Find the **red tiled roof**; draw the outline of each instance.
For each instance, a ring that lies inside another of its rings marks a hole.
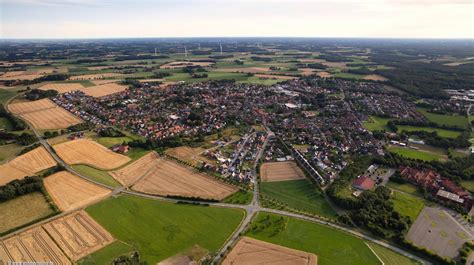
[[[371,179],[365,176],[362,176],[358,178],[352,183],[353,188],[354,187],[363,190],[368,190],[373,188],[375,184],[375,182]]]

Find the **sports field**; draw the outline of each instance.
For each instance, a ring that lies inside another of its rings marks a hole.
[[[286,204],[291,208],[297,209],[330,218],[334,217],[336,213],[331,207],[325,199],[322,193],[309,181],[305,179],[300,180],[273,182],[261,182],[261,194],[269,197]]]
[[[389,151],[400,155],[411,159],[419,159],[425,161],[441,160],[444,156],[433,152],[432,152],[417,150],[412,149],[405,147],[390,146],[388,149]]]
[[[468,118],[464,116],[458,115],[460,114],[447,115],[431,113],[427,111],[428,110],[421,108],[416,109],[423,114],[427,119],[438,124],[443,125],[454,126],[463,127],[463,128],[468,126],[469,124]]]
[[[197,244],[211,252],[218,250],[237,227],[244,215],[242,211],[238,210],[168,203],[126,195],[122,195],[116,198],[111,197],[85,210],[115,237],[135,247],[140,253],[142,261],[153,264],[179,253]]]
[[[391,197],[391,200],[393,203],[395,211],[399,212],[400,214],[405,216],[409,216],[413,224],[414,220],[415,221],[419,214],[423,209],[425,205],[424,200],[418,197],[408,194],[400,192],[394,191]]]
[[[362,240],[345,233],[326,226],[297,219],[284,217],[287,221],[286,225],[280,225],[279,220],[283,216],[261,212],[253,222],[250,231],[245,235],[253,238],[294,249],[300,250],[316,254],[318,257],[318,265],[363,265],[380,264],[377,258]],[[253,227],[261,227],[261,231],[252,231]],[[265,220],[269,215],[269,221]]]
[[[0,234],[14,228],[31,222],[38,219],[49,215],[53,213],[53,211],[49,204],[44,197],[44,195],[38,192],[34,192],[13,199],[5,202],[0,203]]]
[[[392,189],[404,192],[404,193],[408,193],[415,196],[422,196],[422,195],[418,190],[418,188],[414,185],[410,183],[406,183],[402,184],[391,181],[389,181],[386,186]]]

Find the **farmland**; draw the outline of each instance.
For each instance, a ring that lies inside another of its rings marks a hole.
[[[63,93],[75,90],[80,90],[84,88],[84,86],[80,83],[49,83],[51,84],[47,84],[40,87],[37,89],[46,90],[55,90],[59,92],[57,93]]]
[[[198,155],[203,152],[204,152],[205,149],[198,147],[193,148],[193,147],[184,146],[180,146],[180,147],[173,148],[166,150],[166,154],[168,155],[189,163],[195,165],[197,164],[197,160],[194,158]]]
[[[335,212],[325,199],[321,191],[306,179],[300,180],[285,181],[273,182],[261,182],[261,193],[263,196],[267,196],[285,204],[294,209],[305,211],[322,216],[330,218],[334,218]]]
[[[26,194],[8,201],[0,203],[0,234],[17,227],[34,221],[41,218],[48,216],[54,212],[49,204],[44,197],[44,195],[38,192],[33,192],[35,193]]]
[[[404,256],[390,250],[384,247],[374,243],[370,242],[366,243],[369,245],[380,258],[384,263],[386,265],[417,265],[421,264],[417,262]]]
[[[146,155],[135,161],[127,166],[115,171],[109,173],[112,177],[123,185],[128,186],[133,184],[146,175],[152,170],[154,170],[158,164],[160,159],[159,155],[155,152],[151,152]]]
[[[387,122],[391,119],[385,118],[383,118],[374,116],[370,116],[369,120],[365,122],[363,122],[364,127],[368,130],[371,131],[377,131],[384,130],[389,131],[388,127],[387,126]]]
[[[66,171],[61,171],[47,177],[44,181],[44,185],[48,193],[60,210],[65,211],[73,210],[98,200],[106,196],[112,192],[105,188],[96,185]]]
[[[407,131],[409,132],[416,131],[436,132],[440,137],[453,138],[457,137],[462,134],[460,133],[462,132],[452,130],[440,129],[441,128],[423,127],[413,126],[401,125],[397,125],[398,131],[398,132]]]
[[[36,101],[16,103],[8,105],[9,110],[13,113],[18,115],[32,124],[33,127],[37,129],[62,129],[82,122],[83,121],[69,112],[58,106],[49,99],[42,99]]]
[[[127,88],[127,86],[121,85],[114,83],[106,83],[108,84],[103,84],[95,86],[88,87],[81,89],[85,94],[94,97],[101,97],[117,93],[123,91]]]
[[[261,178],[263,182],[280,181],[300,179],[304,179],[305,177],[303,171],[298,167],[296,163],[292,161],[286,162],[267,162],[262,164],[260,170]]]
[[[292,249],[247,237],[242,237],[225,259],[222,264],[225,265],[230,265],[261,264],[259,263],[265,264],[278,263],[283,260],[289,264],[302,265],[317,265],[317,256],[314,254],[302,251]]]
[[[109,244],[115,240],[111,235],[84,212],[83,211],[79,211],[60,218],[47,223],[43,227],[51,236],[68,257],[75,261]]]
[[[113,169],[123,165],[131,159],[121,154],[115,153],[101,145],[93,141],[85,139],[78,139],[72,141],[61,143],[53,146],[54,149],[59,156],[68,164],[86,164],[101,169]]]
[[[78,261],[78,264],[83,265],[89,265],[95,264],[99,265],[104,264],[109,264],[116,258],[120,256],[129,254],[133,251],[132,247],[123,243],[119,241],[114,241],[114,242],[95,252],[89,255]]]
[[[174,196],[198,198],[206,199],[221,200],[233,193],[237,191],[236,187],[218,181],[209,176],[200,173],[190,168],[166,159],[162,159],[156,163],[153,171],[148,171],[145,176],[138,181],[133,187],[134,190],[149,194],[152,194],[166,196]]]
[[[25,262],[38,261],[51,261],[56,264],[72,264],[69,260],[44,230],[40,227],[36,227],[2,241],[0,245],[0,261],[21,261]]]
[[[73,165],[72,168],[77,172],[95,181],[114,187],[119,187],[121,186],[119,182],[118,182],[105,171],[100,170],[86,165]]]
[[[15,179],[21,179],[26,176],[30,176],[36,173],[41,171],[52,167],[56,165],[56,162],[46,150],[45,148],[41,146],[35,149],[15,158],[4,164],[0,165],[0,185],[3,185]]]
[[[199,246],[213,252],[220,248],[240,222],[244,213],[238,210],[168,203],[131,196],[122,195],[117,198],[109,198],[86,209],[87,212],[116,238],[131,245],[140,252],[141,260],[153,264],[179,253],[195,245]]]
[[[325,265],[335,264],[340,265],[346,264],[357,265],[381,264],[376,257],[365,244],[362,240],[340,231],[318,224],[285,217],[282,219],[288,223],[284,226],[280,225],[281,216],[273,214],[260,212],[252,225],[252,229],[245,235],[253,238],[290,248],[304,251],[316,254],[318,258],[318,264]],[[285,228],[276,234],[276,229],[283,227]],[[261,229],[253,230],[253,227],[261,227]]]

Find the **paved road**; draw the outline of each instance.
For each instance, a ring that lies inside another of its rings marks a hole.
[[[26,121],[30,126],[35,135],[40,139],[40,142],[56,161],[57,163],[61,165],[68,171],[82,178],[95,184],[113,190],[114,195],[122,193],[147,198],[175,203],[179,201],[183,202],[203,204],[209,204],[210,206],[217,207],[240,209],[245,211],[246,215],[240,226],[236,229],[231,237],[218,252],[214,260],[215,265],[219,263],[222,255],[226,252],[228,247],[236,243],[240,236],[247,228],[255,214],[261,211],[273,213],[322,224],[329,226],[336,229],[344,231],[363,239],[377,243],[403,255],[418,261],[423,264],[432,264],[393,245],[370,236],[343,226],[321,219],[284,211],[260,207],[259,200],[259,190],[258,186],[257,175],[254,173],[254,185],[252,202],[248,205],[243,205],[222,203],[202,202],[192,200],[180,199],[179,200],[155,195],[150,195],[132,191],[123,187],[117,188],[107,185],[91,179],[77,172],[67,164],[57,155],[49,144],[34,127]],[[19,230],[14,233],[5,236],[0,239],[6,238],[19,233],[29,228],[29,227],[47,222],[68,214],[73,211],[67,211],[32,225]],[[267,138],[263,146],[267,146],[268,136]],[[260,150],[258,160],[264,150]],[[257,159],[253,166],[257,166]],[[270,134],[272,132],[267,129]]]

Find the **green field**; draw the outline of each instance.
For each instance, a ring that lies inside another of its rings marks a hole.
[[[370,242],[366,242],[384,263],[386,265],[415,265],[420,264],[420,263],[416,261],[397,253],[387,248],[377,244]]]
[[[414,131],[416,131],[437,132],[438,136],[442,137],[451,138],[455,138],[462,134],[460,133],[462,132],[457,131],[442,129],[439,128],[425,127],[410,126],[404,125],[397,125],[398,131],[399,132],[403,131],[404,130],[409,132]]]
[[[85,165],[72,165],[71,167],[76,171],[82,175],[83,175],[91,179],[110,186],[115,187],[119,187],[122,185],[118,182],[111,176],[105,171],[99,170],[89,166]]]
[[[111,197],[87,208],[87,212],[116,238],[132,246],[138,250],[142,260],[150,264],[154,264],[162,260],[182,252],[196,244],[208,250],[212,253],[218,250],[237,227],[245,214],[239,210],[180,204],[168,203],[126,195],[122,195],[116,198]],[[115,257],[109,256],[100,258],[107,261]]]
[[[418,188],[414,185],[410,183],[404,183],[402,184],[391,181],[390,180],[387,184],[387,187],[410,194],[416,196],[422,196],[422,195],[418,190]]]
[[[12,130],[13,128],[13,127],[10,121],[6,118],[0,117],[0,129],[7,130]]]
[[[234,193],[228,197],[221,201],[224,203],[239,204],[250,204],[252,200],[253,195],[252,191],[244,190],[239,190],[238,192]]]
[[[119,241],[116,241],[111,244],[85,257],[77,263],[81,265],[104,264],[110,264],[116,258],[120,256],[130,254],[133,250],[133,248]]]
[[[460,182],[463,187],[471,192],[474,192],[474,180],[464,180]]]
[[[263,182],[260,184],[261,190],[261,194],[272,198],[287,205],[291,208],[308,212],[333,219],[336,213],[325,199],[323,195],[312,183],[305,179],[300,180],[283,181],[273,182]]]
[[[313,253],[318,256],[318,265],[342,265],[346,264],[355,265],[361,265],[380,264],[377,258],[365,244],[362,240],[343,232],[326,226],[297,219],[284,217],[287,223],[279,226],[278,221],[282,216],[268,213],[260,213],[252,223],[251,229],[247,232],[247,236],[260,240],[284,246],[290,248],[296,249]],[[253,230],[253,227],[260,227],[261,232]],[[269,221],[264,221],[268,215],[270,217]]]
[[[47,216],[54,213],[54,212],[49,203],[45,199],[44,195],[38,192],[35,192],[20,196],[5,202],[0,203],[0,233],[2,233],[19,226],[29,223],[33,221]]]
[[[463,127],[467,127],[469,124],[468,118],[464,116],[458,115],[459,114],[448,115],[429,113],[426,109],[420,108],[416,109],[423,114],[427,119],[438,124],[443,125],[454,126]]]
[[[410,148],[394,146],[390,146],[388,149],[390,152],[398,154],[407,158],[414,159],[419,159],[425,161],[441,160],[443,157],[442,155],[437,153],[425,151],[410,149]]]
[[[387,118],[383,118],[375,116],[370,116],[368,121],[364,122],[363,121],[363,125],[367,130],[372,131],[383,130],[390,131],[390,130],[387,126],[387,122],[391,119]]]
[[[8,159],[12,158],[21,151],[25,147],[15,143],[14,144],[2,145],[0,145],[0,163],[1,163],[5,160],[10,160]]]
[[[402,215],[409,216],[413,224],[420,212],[421,212],[425,205],[424,200],[418,197],[408,194],[400,192],[394,191],[391,197],[391,201],[392,201],[394,205],[394,209]]]

